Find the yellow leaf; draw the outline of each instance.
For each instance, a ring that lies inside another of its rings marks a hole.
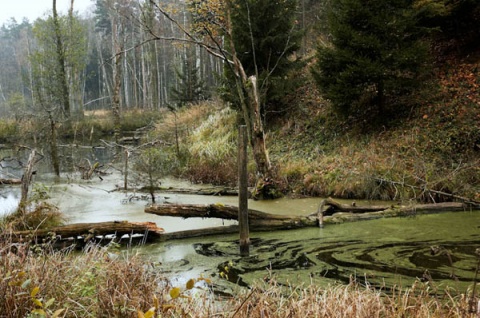
[[[193,288],[195,284],[195,280],[193,279],[191,279],[187,281],[186,285],[186,289],[189,290]]]
[[[180,296],[181,292],[180,288],[178,287],[174,287],[176,288],[172,288],[169,293],[172,299],[178,298]]]
[[[32,298],[32,300],[36,306],[37,305],[39,307],[43,307],[43,305],[41,301],[42,300],[40,300],[36,298]]]
[[[155,308],[153,307],[151,308],[144,314],[144,318],[150,318],[154,317],[155,313]]]
[[[34,298],[36,296],[40,289],[37,285],[36,287],[33,288],[30,294],[31,297]]]
[[[137,310],[137,318],[144,318],[145,317],[143,312],[141,310]]]
[[[54,312],[52,316],[52,318],[56,318],[60,316],[59,315],[66,309],[63,308],[61,309],[59,309]]]

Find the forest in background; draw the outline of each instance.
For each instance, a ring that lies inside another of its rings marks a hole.
[[[295,5],[283,21],[295,31],[286,39],[267,34],[265,39],[292,42],[292,46],[282,52],[286,66],[277,77],[269,77],[269,56],[264,57],[269,87],[261,92],[261,123],[266,130],[250,134],[266,136],[269,158],[254,158],[257,168],[251,167],[253,185],[259,162],[272,158],[272,168],[267,164],[262,174],[269,174],[279,182],[279,192],[307,195],[388,199],[416,197],[426,201],[447,200],[452,198],[430,194],[430,189],[450,194],[458,192],[476,199],[480,176],[477,157],[480,148],[478,84],[478,29],[479,9],[476,1],[399,1],[392,3],[378,0],[371,3],[375,10],[349,10],[360,6],[357,0],[342,1],[336,6],[328,1],[281,1],[284,6]],[[87,17],[70,12],[55,19],[55,15],[29,23],[12,21],[1,28],[0,111],[5,119],[2,125],[2,140],[13,142],[30,133],[30,138],[44,134],[49,140],[55,135],[51,127],[60,128],[61,136],[90,137],[94,134],[110,134],[121,126],[121,130],[132,130],[148,125],[157,127],[148,138],[163,138],[175,146],[161,151],[176,153],[177,174],[193,181],[232,185],[236,183],[235,132],[231,133],[243,112],[235,93],[235,82],[226,62],[210,51],[215,43],[206,41],[200,45],[188,37],[190,31],[196,35],[195,39],[222,39],[221,48],[229,54],[232,45],[239,49],[237,54],[246,71],[263,77],[260,53],[254,63],[248,49],[254,32],[257,49],[269,41],[262,38],[266,29],[281,30],[277,24],[263,25],[263,12],[280,8],[279,4],[267,1],[246,2],[260,7],[232,17],[235,42],[229,43],[219,30],[211,27],[225,22],[220,2],[214,1],[97,1],[95,10]],[[65,81],[60,80],[55,57],[59,38],[63,44]],[[381,28],[392,14],[388,12],[398,13],[391,28]],[[57,92],[68,91],[68,99]],[[67,119],[71,117],[76,121],[72,127]],[[242,84],[248,91],[249,83],[245,80]],[[224,110],[228,104],[235,112]],[[21,123],[29,129],[17,129]],[[68,117],[64,112],[68,103]],[[108,110],[102,117],[100,110]]]
[[[276,191],[295,196],[329,196],[403,201],[409,205],[417,201],[480,201],[480,184],[479,3],[475,0],[368,1],[375,10],[368,10],[360,0],[320,1],[301,0],[296,6],[294,16],[284,14],[280,29],[292,23],[302,36],[296,44],[277,51],[287,67],[279,77],[271,77],[268,57],[252,69],[252,52],[245,40],[259,46],[277,37],[252,37],[254,21],[264,22],[267,5],[296,3],[288,0],[240,1],[236,4],[264,4],[265,8],[236,12],[229,16],[247,33],[224,42],[220,52],[237,59],[229,70],[226,59],[213,57],[206,42],[199,46],[183,45],[186,34],[178,29],[194,22],[202,36],[217,30],[209,25],[225,26],[220,5],[207,8],[202,5],[230,2],[195,0],[197,19],[192,19],[181,1],[148,2],[100,0],[91,17],[55,15],[32,24],[11,22],[0,29],[0,137],[1,143],[30,145],[53,158],[60,139],[73,147],[96,146],[100,137],[125,154],[120,160],[130,161],[151,190],[168,173],[197,182],[236,186],[237,124],[249,118],[244,106],[255,105],[254,79],[269,79],[271,90],[262,90],[260,142],[266,142],[271,167],[265,166],[277,184]],[[473,287],[463,291],[447,285],[443,295],[427,270],[410,288],[402,284],[385,289],[363,284],[362,274],[352,276],[350,284],[319,287],[310,282],[297,286],[281,283],[272,269],[249,290],[217,295],[209,277],[190,278],[184,286],[174,286],[165,276],[160,263],[146,261],[142,254],[119,253],[117,246],[89,246],[81,253],[53,250],[49,239],[38,244],[0,243],[2,276],[0,310],[7,317],[107,316],[112,317],[212,317],[305,317],[358,316],[458,317],[477,316],[478,291]],[[18,225],[36,229],[51,225],[41,213],[28,213],[31,223],[5,218],[0,225],[5,229]],[[62,213],[43,201],[42,191],[30,199],[57,221]],[[121,144],[122,136],[132,130],[143,136],[138,145]],[[258,158],[252,158],[249,168],[252,187],[257,183]],[[422,56],[402,45],[404,39],[426,56],[422,64],[409,63]],[[219,277],[235,268],[230,262],[219,265]],[[411,29],[412,18],[427,33],[402,32]],[[148,42],[148,30],[162,30],[162,36]],[[91,176],[98,164],[93,161],[81,176]],[[438,257],[448,257],[454,277],[452,258],[446,248]],[[148,5],[162,3],[167,15]],[[438,265],[431,249],[427,258]],[[477,284],[478,264],[472,287]],[[390,11],[394,19],[385,25]],[[132,171],[124,169],[125,181]],[[238,76],[243,69],[250,77]],[[232,54],[232,47],[243,49]]]

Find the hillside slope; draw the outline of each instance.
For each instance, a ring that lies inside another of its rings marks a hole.
[[[286,189],[296,194],[334,197],[401,200],[414,198],[424,201],[435,201],[452,199],[447,195],[440,195],[427,190],[433,190],[480,199],[480,49],[461,55],[448,54],[438,63],[431,81],[413,97],[408,97],[406,111],[397,113],[393,112],[379,124],[367,120],[343,119],[332,113],[329,103],[322,99],[308,73],[304,73],[304,85],[289,98],[296,106],[293,112],[275,120],[270,133],[270,153],[278,169],[278,174]]]

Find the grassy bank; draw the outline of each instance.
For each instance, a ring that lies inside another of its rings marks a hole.
[[[419,282],[406,289],[395,288],[388,293],[354,283],[323,288],[312,285],[296,286],[278,286],[273,276],[267,281],[259,282],[249,290],[243,290],[231,297],[217,296],[212,292],[215,282],[207,278],[200,278],[190,281],[184,286],[172,286],[162,274],[161,264],[149,264],[133,252],[119,252],[113,247],[90,246],[79,255],[68,250],[52,251],[48,247],[22,246],[2,243],[0,247],[1,254],[0,261],[0,293],[5,296],[0,299],[0,317],[27,317],[247,317],[384,317],[475,317],[477,298],[451,291],[443,295],[436,295],[432,285]]]
[[[451,195],[457,195],[476,200],[480,200],[480,91],[479,58],[470,57],[453,60],[451,65],[442,65],[424,88],[414,96],[409,96],[390,105],[383,117],[372,121],[355,118],[341,118],[333,112],[329,102],[322,99],[306,69],[302,76],[303,86],[288,96],[287,104],[295,106],[267,119],[267,144],[281,190],[288,195],[390,200],[416,200],[424,202],[452,201]],[[236,185],[235,151],[237,122],[233,113],[228,111],[218,102],[207,102],[203,104],[184,108],[175,115],[182,154],[185,158],[182,176],[196,182],[210,182],[218,184]],[[173,140],[174,122],[173,114],[168,114],[156,126],[157,135]],[[249,171],[254,180],[254,166],[252,161]]]

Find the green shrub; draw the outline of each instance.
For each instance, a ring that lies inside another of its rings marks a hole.
[[[11,119],[1,119],[0,122],[0,142],[10,142],[18,139],[18,130],[19,126],[17,122],[15,120]]]

